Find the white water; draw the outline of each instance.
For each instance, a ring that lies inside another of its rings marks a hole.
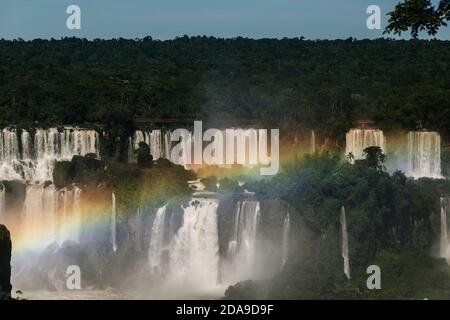
[[[449,198],[442,197],[440,200],[441,206],[441,213],[440,215],[441,221],[440,248],[440,257],[445,258],[449,261],[450,260],[449,251],[448,233],[447,212],[448,208],[450,207],[449,204],[450,201]]]
[[[98,158],[99,154],[99,143],[97,131],[91,130],[87,130],[75,128],[66,128],[61,131],[55,128],[45,129],[37,129],[33,139],[28,131],[22,129],[20,133],[15,129],[4,128],[0,133],[0,180],[18,180],[36,183],[40,183],[53,180],[53,171],[55,160],[71,160],[74,155],[84,155],[88,153],[94,153]]]
[[[409,132],[408,137],[408,171],[410,176],[417,178],[422,177],[441,178],[441,156],[440,151],[441,145],[440,136],[437,132],[419,131]]]
[[[82,224],[81,199],[81,189],[77,187],[70,189],[65,188],[56,192],[59,193],[60,201],[58,218],[57,216],[59,226],[58,230],[59,236],[58,241],[60,244],[67,240],[79,242]],[[51,201],[55,198],[51,195],[48,195]],[[50,187],[54,190],[54,186],[49,186]]]
[[[22,221],[21,236],[33,239],[34,244],[41,248],[43,248],[58,240],[58,222],[57,217],[58,195],[53,185],[45,188],[41,185],[28,185],[26,188],[26,196],[21,215]]]
[[[353,156],[353,160],[364,159],[364,149],[371,146],[379,146],[384,152],[386,143],[384,135],[382,130],[377,129],[351,129],[346,135],[346,149],[345,154],[349,156],[350,152]]]
[[[150,148],[150,152],[155,160],[159,159],[162,156],[163,152],[163,147],[161,135],[161,131],[159,130],[152,130],[150,134],[149,141],[150,139],[150,145],[149,143]]]
[[[43,248],[55,242],[61,244],[65,241],[69,240],[78,242],[81,230],[82,223],[81,218],[81,189],[77,187],[73,187],[70,191],[66,188],[61,190],[56,190],[54,185],[45,186],[43,185],[27,185],[26,190],[26,196],[21,215],[22,224],[19,232],[21,237],[28,239],[32,239],[33,248]]]
[[[151,232],[149,249],[148,256],[148,264],[149,268],[152,273],[157,273],[161,272],[161,256],[164,245],[164,232],[165,226],[166,206],[162,206],[164,207],[159,208],[154,219]]]
[[[142,212],[141,205],[138,205],[137,207],[135,221],[135,245],[136,249],[138,252],[141,251],[142,247],[142,235],[143,229]]]
[[[82,191],[79,187],[74,187],[72,193],[73,191],[73,212],[72,225],[74,230],[72,238],[73,241],[80,242],[80,239],[82,228],[83,223],[82,218],[82,206],[81,208],[82,200]]]
[[[229,264],[224,276],[226,281],[238,281],[244,279],[253,278],[255,274],[255,264],[257,232],[260,214],[260,205],[259,201],[242,201],[237,204],[236,208],[233,233],[228,245],[227,258]]]
[[[194,180],[188,181],[188,184],[191,189],[195,191],[194,195],[199,195],[208,193],[204,184],[201,180],[202,179],[196,179],[198,180]]]
[[[117,250],[117,221],[116,202],[116,198],[114,193],[112,193],[112,198],[111,217],[110,225],[111,229],[111,243],[113,251],[116,252]]]
[[[316,151],[316,142],[315,131],[313,130],[311,130],[311,153],[315,153]]]
[[[182,225],[174,237],[170,251],[170,272],[169,281],[178,284],[178,286],[188,285],[193,286],[197,290],[209,290],[217,286],[219,259],[218,250],[219,252],[218,237],[217,210],[219,203],[216,199],[197,198],[193,198],[187,207],[183,208],[184,213]]]
[[[346,275],[347,279],[351,279],[350,270],[349,250],[348,243],[348,234],[347,229],[346,214],[344,206],[342,206],[341,211],[340,219],[342,235],[342,253],[344,269],[344,274]]]
[[[129,138],[128,155],[128,161],[131,163],[136,161],[136,156],[135,152],[139,147],[139,142],[145,142],[150,148],[150,153],[153,157],[153,160],[156,160],[160,158],[165,158],[170,159],[170,132],[166,132],[162,133],[161,130],[143,131],[137,130],[132,137]]]
[[[36,129],[31,132],[23,129],[5,128],[0,131],[0,180],[17,180],[26,184],[25,200],[20,215],[20,223],[16,227],[19,237],[25,237],[32,240],[32,246],[36,248],[43,248],[52,242],[62,243],[67,240],[79,241],[81,226],[81,189],[75,187],[56,190],[55,186],[44,184],[44,182],[53,181],[53,173],[55,162],[71,160],[73,156],[92,153],[99,157],[99,139],[97,131],[66,127],[60,130],[56,128],[42,129]],[[0,194],[0,208],[5,207],[4,198],[4,188]]]
[[[169,132],[165,132],[163,136],[164,136],[164,150],[163,154],[165,159],[170,159],[171,143],[171,139],[170,137],[171,133]]]
[[[290,222],[290,217],[288,212],[283,223],[282,238],[282,261],[281,268],[282,270],[286,263],[288,258],[289,248],[289,242]]]
[[[219,236],[217,210],[219,205],[219,200],[210,198],[198,198],[194,197],[183,210],[182,217],[183,221],[178,230],[173,230],[173,225],[169,222],[177,213],[169,213],[165,206],[158,209],[152,225],[148,256],[148,271],[160,285],[157,290],[163,296],[195,297],[212,294],[222,295],[225,288],[229,285],[243,280],[264,278],[280,271],[287,260],[289,248],[290,215],[286,214],[280,227],[281,241],[273,246],[267,243],[270,247],[263,247],[273,253],[257,252],[258,242],[258,228],[261,212],[259,201],[239,201],[236,205],[233,218],[233,229],[229,240],[226,257],[221,261],[219,255]],[[176,233],[171,237],[172,232]]]
[[[161,132],[161,130],[145,131],[137,130],[128,141],[128,163],[136,162],[136,152],[140,142],[144,142],[149,145],[153,159],[165,158],[174,163],[185,166],[187,168],[191,165],[195,165],[196,168],[205,166],[200,163],[193,164],[194,153],[193,146],[198,138],[200,145],[204,143],[202,136],[195,136],[196,132],[187,132],[186,136],[182,138],[183,143],[174,142],[174,146],[172,149],[171,135],[170,131]],[[233,161],[247,168],[252,168],[256,165],[265,163],[271,159],[258,159],[258,147],[263,146],[258,141],[258,136],[261,140],[261,134],[257,129],[251,128],[234,128],[232,129],[221,130],[213,140],[218,141],[219,149],[214,149],[208,163],[212,165],[216,165],[223,168],[231,168],[231,164],[225,164],[229,145],[234,146],[234,150],[239,149],[240,153]],[[314,144],[315,146],[315,135],[314,138]],[[224,150],[220,150],[223,146]]]

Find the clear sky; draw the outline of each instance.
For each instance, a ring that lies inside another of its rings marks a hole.
[[[21,37],[26,40],[37,38],[59,38],[63,36],[71,36],[92,38],[141,38],[148,35],[158,39],[167,39],[185,35],[209,35],[221,37],[234,37],[239,36],[257,38],[305,37],[309,39],[330,39],[354,37],[359,39],[382,37],[382,30],[369,30],[366,26],[367,15],[366,10],[369,5],[379,5],[382,12],[382,29],[386,26],[386,13],[392,10],[400,0],[188,0],[7,0],[0,0],[0,38],[12,39]],[[81,30],[69,30],[66,26],[67,16],[66,9],[71,3],[81,7]],[[450,26],[441,30],[436,38],[450,40]]]

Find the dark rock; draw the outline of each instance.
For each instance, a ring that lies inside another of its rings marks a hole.
[[[24,183],[16,181],[3,181],[1,182],[5,187],[5,211],[3,212],[4,216],[4,221],[2,221],[5,225],[9,225],[18,218],[17,216],[21,211],[25,200],[26,192],[26,186]]]
[[[62,162],[57,162],[54,169],[53,176],[55,185],[59,188],[68,185],[72,182],[71,163],[72,162],[66,161],[60,161]]]
[[[4,225],[0,225],[0,296],[10,297],[12,287],[10,282],[11,276],[11,251],[12,247],[10,233]]]
[[[104,165],[103,161],[96,159],[94,154],[88,154],[84,156],[74,156],[71,161],[62,161],[55,164],[53,175],[55,186],[59,188],[65,187],[73,183],[85,184],[86,183],[97,183],[104,178]]]
[[[163,158],[159,158],[159,159],[155,161],[155,164],[159,167],[165,168],[169,168],[174,166],[174,164],[173,164],[167,159]]]

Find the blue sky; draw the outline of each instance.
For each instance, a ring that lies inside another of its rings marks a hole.
[[[380,6],[383,18],[382,29],[387,25],[385,15],[401,0],[218,0],[38,0],[0,0],[0,38],[12,39],[57,38],[69,36],[92,38],[141,38],[148,35],[160,39],[167,39],[185,35],[209,35],[221,37],[233,37],[240,36],[256,38],[275,38],[304,36],[309,39],[330,39],[354,37],[359,38],[376,38],[382,36],[382,30],[370,30],[366,28],[367,7],[372,4]],[[80,5],[81,11],[81,30],[67,30],[66,25],[66,8],[72,4]],[[440,30],[437,38],[450,40],[450,27]]]

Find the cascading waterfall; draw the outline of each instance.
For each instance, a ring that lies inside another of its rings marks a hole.
[[[20,223],[13,227],[16,248],[12,256],[12,262],[14,269],[12,276],[19,286],[30,287],[34,290],[43,288],[43,282],[59,290],[64,290],[63,282],[60,278],[60,273],[56,271],[56,266],[63,259],[73,259],[73,257],[60,257],[55,262],[54,254],[66,246],[62,245],[68,241],[72,243],[79,243],[82,230],[82,213],[81,209],[82,191],[78,186],[72,186],[59,190],[52,184],[26,184],[25,197],[20,216]]]
[[[163,154],[165,159],[170,159],[171,143],[171,133],[168,131],[167,130],[164,134],[164,149]]]
[[[33,239],[34,244],[39,248],[43,248],[52,243],[58,241],[59,232],[58,231],[61,224],[58,220],[58,194],[53,185],[45,187],[42,185],[28,185],[26,188],[26,196],[21,215],[22,222],[21,237],[25,238]]]
[[[441,208],[441,212],[440,216],[441,220],[441,224],[440,231],[441,229],[440,240],[440,257],[445,258],[448,260],[450,259],[449,252],[448,232],[447,213],[448,207],[449,209],[450,198],[442,197],[440,199]]]
[[[31,145],[31,139],[30,135],[27,130],[22,130],[21,138],[22,150],[22,159],[28,161],[33,158],[32,155],[32,150],[30,150]]]
[[[128,159],[128,163],[131,163],[136,162],[135,156],[134,153],[134,144],[133,139],[132,137],[128,137],[128,150],[127,155]]]
[[[136,221],[135,226],[135,241],[136,249],[138,252],[141,251],[142,233],[142,212],[141,205],[138,205],[137,207],[135,221]]]
[[[25,237],[28,239],[33,239],[34,246],[42,249],[50,244],[55,243],[61,244],[68,240],[78,242],[80,236],[82,223],[81,218],[81,198],[82,190],[74,185],[70,190],[66,188],[57,191],[54,185],[27,185],[26,190],[26,196],[21,215],[22,224],[19,237]]]
[[[116,199],[114,191],[112,194],[112,198],[111,217],[110,225],[111,229],[111,241],[113,253],[117,251],[117,220],[116,203]]]
[[[17,129],[12,129],[5,128],[1,131],[0,146],[0,154],[1,160],[5,161],[9,161],[14,160],[19,158],[19,146],[17,136]]]
[[[160,273],[162,269],[161,266],[161,257],[162,251],[164,247],[164,232],[165,226],[166,206],[162,206],[164,207],[158,208],[156,215],[154,219],[151,232],[149,248],[148,257],[148,267],[152,273]]]
[[[260,205],[259,201],[243,201],[237,203],[235,216],[233,233],[228,245],[227,255],[227,259],[229,263],[229,269],[225,275],[226,280],[242,280],[253,276],[255,272],[255,262],[257,232],[260,214]]]
[[[289,242],[290,222],[290,217],[289,213],[287,213],[283,224],[282,235],[282,261],[281,268],[282,270],[286,263],[288,258],[289,248]]]
[[[53,181],[53,170],[56,161],[70,161],[74,155],[84,155],[92,153],[99,157],[99,140],[98,133],[94,130],[67,127],[60,129],[54,128],[44,129],[38,128],[30,132],[24,129],[5,128],[0,131],[0,180],[14,180],[26,183],[25,199],[22,210],[20,226],[17,226],[17,231],[20,235],[34,240],[34,246],[42,248],[51,243],[56,242],[61,243],[67,240],[78,241],[81,225],[81,189],[74,187],[57,190],[54,185],[47,183]]]
[[[129,163],[136,162],[136,157],[135,150],[139,148],[139,142],[145,142],[150,148],[150,153],[153,157],[153,160],[156,160],[160,158],[165,158],[170,159],[170,132],[164,132],[163,134],[161,130],[144,131],[137,130],[132,137],[129,138],[128,153],[128,159]]]
[[[81,205],[82,197],[82,191],[79,187],[74,187],[73,192],[74,193],[73,198],[74,198],[73,203],[74,203],[73,210],[73,219],[76,232],[74,233],[74,237],[73,239],[78,242],[80,241],[80,236],[82,229],[82,209]]]
[[[209,289],[217,285],[218,276],[219,256],[217,210],[219,203],[217,199],[197,198],[193,198],[187,207],[183,208],[183,223],[173,239],[170,251],[170,280],[180,283],[184,283],[189,282],[198,289]]]
[[[193,143],[195,138],[193,132],[189,132],[188,136],[183,138],[185,143],[179,146],[178,154],[171,154],[172,151],[171,132],[169,131],[162,132],[161,130],[145,131],[137,130],[128,140],[128,162],[131,163],[136,162],[136,151],[138,148],[140,142],[145,142],[150,148],[150,153],[155,161],[160,158],[164,158],[181,165],[186,166],[192,162],[187,157],[189,154],[185,148]],[[242,163],[246,168],[251,168],[258,164],[258,157],[254,150],[250,150],[250,145],[257,146],[258,144],[258,130],[253,128],[247,128],[243,129],[239,128],[222,130],[221,135],[224,139],[228,139],[227,131],[231,132],[230,137],[233,137],[235,145],[236,144],[241,141],[245,141],[245,145],[242,148],[245,158]],[[231,167],[229,165],[222,163],[223,159],[216,164],[220,167]],[[314,136],[314,146],[315,144],[315,133],[311,132]],[[220,158],[227,156],[224,153]],[[192,150],[190,155],[192,158]],[[218,155],[214,155],[219,159]],[[213,158],[211,162],[215,162]]]
[[[71,160],[74,155],[85,155],[88,153],[92,153],[99,157],[99,140],[98,133],[94,130],[87,130],[75,128],[65,128],[60,131],[56,128],[42,129],[35,129],[34,140],[28,131],[22,129],[20,135],[16,129],[4,128],[0,133],[0,180],[16,180],[35,183],[40,183],[53,180],[53,170],[55,161]]]
[[[161,158],[162,154],[162,148],[163,146],[161,136],[161,131],[159,130],[152,130],[150,134],[149,141],[150,139],[150,145],[149,143],[150,148],[150,152],[154,159],[155,160]]]
[[[311,148],[310,152],[313,153],[317,152],[316,151],[316,140],[315,131],[313,130],[311,130]]]
[[[211,198],[193,197],[187,206],[183,207],[182,221],[181,226],[177,227],[171,224],[172,219],[178,214],[169,212],[166,206],[159,208],[155,215],[151,229],[148,253],[147,271],[150,276],[165,288],[180,287],[180,282],[188,287],[189,294],[196,290],[200,292],[210,292],[226,285],[247,279],[256,279],[272,275],[280,271],[286,263],[288,257],[290,225],[290,214],[286,213],[280,225],[281,241],[273,247],[274,253],[279,252],[279,255],[266,255],[257,252],[257,235],[261,212],[260,202],[253,200],[245,200],[237,202],[233,220],[233,230],[228,242],[227,254],[220,259],[219,252],[219,234],[217,210],[219,206],[219,200]],[[268,264],[266,268],[259,268],[257,261]]]
[[[353,158],[349,161],[352,162],[355,160],[364,159],[364,149],[371,146],[379,146],[384,152],[386,143],[384,135],[382,130],[376,129],[351,129],[346,135],[346,155],[352,154]]]
[[[347,279],[351,279],[350,270],[349,250],[348,243],[348,234],[347,230],[346,213],[344,206],[342,206],[341,211],[340,219],[342,235],[342,254],[344,265],[344,274],[346,275]]]
[[[18,143],[16,129],[11,129],[5,128],[0,131],[0,176],[1,180],[20,180],[22,175],[23,170],[18,169],[21,165],[19,159],[19,147]]]
[[[60,196],[60,208],[58,218],[60,222],[59,232],[59,243],[63,243],[64,241],[69,240],[75,242],[80,242],[80,236],[82,223],[81,200],[82,190],[74,185],[71,189],[65,188],[61,190],[57,191]]]
[[[409,175],[416,178],[422,177],[441,178],[441,153],[440,155],[441,141],[440,136],[437,132],[421,131],[417,131],[408,133],[408,167]]]

